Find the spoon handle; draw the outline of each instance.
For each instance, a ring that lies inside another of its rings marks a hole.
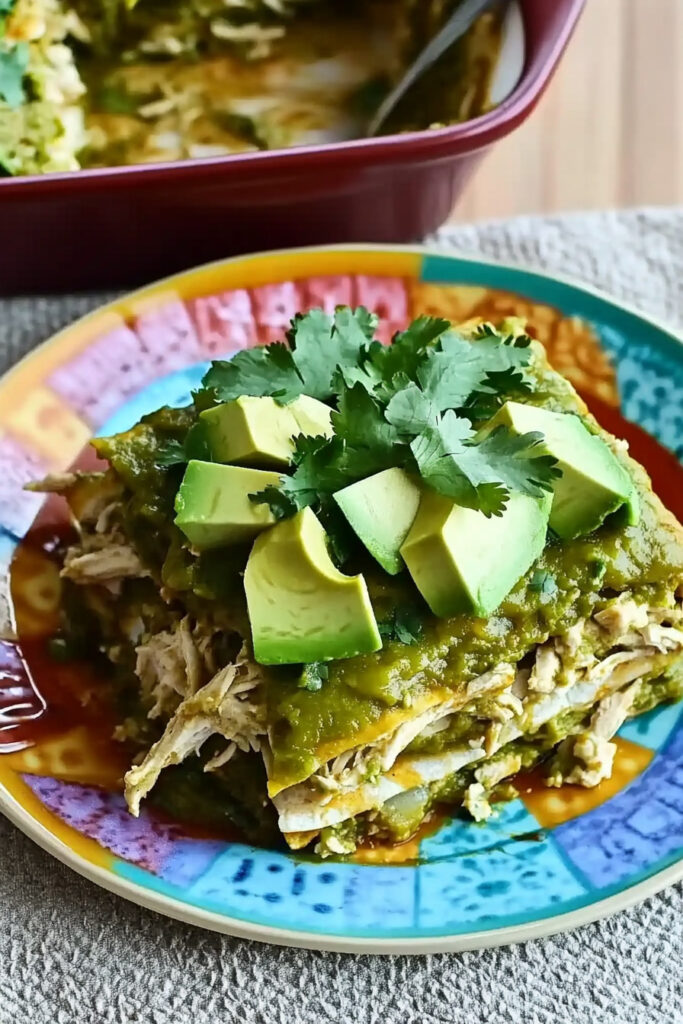
[[[467,32],[479,15],[489,8],[497,5],[501,0],[463,0],[462,3],[404,73],[399,82],[383,101],[370,121],[366,130],[366,137],[374,136],[397,104],[407,91],[438,58],[459,38]]]

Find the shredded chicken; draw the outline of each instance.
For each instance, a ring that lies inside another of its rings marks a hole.
[[[27,484],[26,489],[34,492],[60,494],[66,499],[80,527],[96,522],[106,508],[118,505],[123,491],[122,483],[112,471],[96,472],[73,472],[50,474],[41,480]]]
[[[266,729],[265,706],[261,690],[262,676],[259,667],[248,659],[244,648],[235,662],[220,669],[206,685],[181,702],[161,737],[149,750],[141,763],[130,770],[125,777],[125,794],[130,812],[135,816],[139,815],[141,801],[154,786],[162,770],[167,766],[180,763],[191,754],[197,753],[211,736],[222,736],[227,742],[227,748],[205,765],[205,770],[211,770],[226,762],[237,749],[259,751]]]
[[[596,786],[603,780],[612,776],[614,758],[617,750],[616,744],[591,732],[582,734],[574,740],[572,747],[572,755],[575,762],[570,772],[562,778],[561,783],[566,783],[580,785],[586,788],[592,788]]]
[[[511,687],[511,692],[523,702],[528,694],[528,683],[530,675],[530,670],[526,668],[522,668],[517,670],[514,681]]]
[[[484,749],[487,756],[491,756],[497,748],[503,727],[503,723],[499,722],[491,722],[486,730],[484,740]]]
[[[515,680],[515,667],[508,663],[501,663],[493,669],[475,678],[468,683],[466,692],[468,698],[474,698],[486,693],[498,692],[509,688]]]
[[[446,719],[453,703],[449,701],[428,709],[409,721],[403,723],[390,734],[378,742],[349,750],[338,756],[323,766],[311,777],[310,781],[324,791],[331,793],[354,789],[371,774],[380,774],[389,770],[402,750],[418,735],[441,719]]]
[[[601,700],[591,718],[590,728],[573,739],[571,743],[571,753],[574,763],[569,773],[565,775],[563,781],[591,788],[599,784],[602,780],[611,777],[617,746],[610,741],[627,718],[641,683],[636,681],[623,690],[613,694]]]
[[[627,718],[640,686],[640,682],[635,682],[626,689],[610,695],[599,702],[591,718],[591,731],[602,738],[611,739]]]
[[[560,667],[560,659],[554,648],[554,643],[548,643],[537,649],[535,662],[528,680],[528,691],[542,693],[551,693],[555,687],[557,677]]]
[[[125,578],[142,578],[150,575],[137,554],[130,545],[124,542],[112,541],[92,550],[83,551],[82,547],[68,548],[61,575],[78,584],[103,584],[117,582]]]
[[[639,629],[639,632],[646,645],[654,648],[663,653],[674,651],[683,645],[683,632],[677,628],[662,626],[655,623],[651,623]]]
[[[567,631],[562,638],[558,638],[560,641],[560,645],[556,640],[556,647],[561,647],[561,652],[567,657],[573,660],[578,655],[584,636],[586,623],[585,619],[580,619]]]
[[[680,607],[670,608],[652,608],[646,605],[638,604],[627,595],[621,595],[602,610],[595,614],[594,618],[601,628],[609,634],[611,642],[616,646],[635,647],[642,646],[651,647],[663,653],[675,650],[683,646],[683,632],[672,624],[681,622],[683,611]]]
[[[612,601],[589,620],[580,620],[563,635],[553,638],[537,648],[534,662],[527,684],[529,693],[551,693],[559,685],[572,685],[598,664],[599,650],[620,648],[633,651],[641,649],[667,653],[683,648],[683,631],[673,624],[681,622],[683,611],[680,607],[670,608],[654,608],[636,602],[628,592]]]
[[[516,670],[512,665],[505,663],[467,683],[465,709],[481,720],[482,735],[467,738],[471,749],[481,749],[490,757],[503,744],[506,735],[519,736],[543,723],[536,721],[537,711],[561,684],[562,692],[575,693],[573,687],[591,680],[603,687],[614,685],[623,687],[643,673],[645,663],[659,651],[666,653],[683,648],[683,631],[651,622],[632,637],[631,623],[644,621],[642,613],[634,603],[635,611],[627,605],[625,620],[622,606],[615,614],[604,619],[620,628],[625,621],[632,644],[625,649],[616,650],[599,660],[593,649],[602,626],[590,620],[578,623],[562,637],[552,639],[537,648],[533,668]],[[427,738],[448,727],[454,712],[463,706],[447,702],[425,711],[377,742],[345,751],[323,766],[302,785],[312,797],[311,786],[323,791],[322,804],[327,804],[331,798],[373,783],[390,771],[399,755],[415,737]],[[607,761],[603,743],[595,754]]]
[[[615,637],[619,637],[628,633],[630,629],[640,629],[648,624],[648,610],[646,606],[637,604],[629,595],[622,595],[612,602],[604,609],[594,614],[594,619],[602,628]]]
[[[196,625],[192,627],[189,615],[185,617],[171,629],[156,634],[136,647],[137,658],[135,671],[141,682],[143,694],[154,702],[147,716],[151,718],[172,714],[181,700],[195,693],[215,670],[211,648],[211,640],[215,630]]]
[[[448,727],[450,717],[454,708],[454,701],[447,701],[426,710],[409,721],[403,723],[389,735],[376,742],[344,752],[320,768],[308,781],[329,794],[355,789],[371,775],[379,775],[389,770],[398,756],[416,736],[429,736]],[[522,711],[522,702],[511,690],[515,677],[514,667],[505,662],[468,683],[466,693],[468,698],[492,695],[486,702],[486,708],[496,721],[504,722],[513,718]]]
[[[463,799],[463,805],[475,821],[480,822],[487,820],[492,815],[493,810],[489,802],[485,788],[480,782],[475,782],[468,786]]]
[[[485,702],[482,709],[486,712],[493,721],[503,723],[511,720],[523,713],[524,707],[522,700],[513,693],[511,687],[498,694],[492,699]]]
[[[493,761],[482,764],[475,772],[475,779],[490,791],[504,779],[517,773],[521,767],[521,757],[517,754],[499,755]]]
[[[64,494],[69,490],[78,482],[79,476],[75,472],[52,473],[37,481],[32,481],[25,485],[25,489],[32,492]]]

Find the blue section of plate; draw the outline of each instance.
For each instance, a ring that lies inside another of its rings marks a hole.
[[[191,392],[200,386],[202,378],[211,363],[203,362],[174,372],[151,383],[117,409],[98,430],[98,436],[105,436],[127,430],[135,424],[143,416],[155,411],[163,406],[181,407],[191,403]]]
[[[517,918],[521,905],[531,911],[553,910],[587,895],[589,887],[518,799],[502,807],[493,819],[479,826],[460,818],[449,822],[434,835],[421,842],[419,865],[378,866],[341,862],[322,862],[231,843],[218,847],[202,841],[184,843],[165,861],[157,877],[129,864],[119,863],[116,871],[130,879],[143,879],[146,885],[209,910],[273,926],[358,935],[392,936],[478,930],[489,927],[493,920]]]
[[[569,861],[575,865],[596,888],[608,887],[646,869],[663,857],[679,856],[683,850],[683,731],[679,728],[673,734],[670,741],[653,760],[648,769],[625,789],[603,805],[555,829],[553,835]]]
[[[671,733],[680,727],[683,712],[679,703],[671,705],[665,705],[637,718],[628,721],[619,731],[619,736],[655,751],[663,748]]]

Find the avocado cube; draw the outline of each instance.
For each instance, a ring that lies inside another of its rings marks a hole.
[[[389,574],[395,575],[404,568],[404,562],[400,554],[400,549],[416,516],[420,500],[420,488],[403,469],[391,468],[350,485],[335,493],[333,497],[354,531],[370,553]]]
[[[262,664],[296,664],[347,658],[379,650],[382,643],[363,575],[348,577],[335,568],[328,551],[324,529],[311,509],[305,508],[290,519],[284,520],[256,538],[248,560],[244,580],[255,660]]]
[[[433,613],[440,617],[448,617],[466,611],[480,617],[489,616],[542,552],[545,542],[552,497],[549,493],[538,499],[519,493],[511,493],[504,514],[487,518],[482,512],[457,505],[451,500],[427,488],[423,494],[417,516],[401,550],[411,576]]]
[[[331,408],[307,396],[301,396],[288,405],[279,405],[273,398],[244,396],[201,412],[200,417],[211,456],[215,461],[220,462],[272,467],[286,467],[294,450],[292,438],[298,434],[331,436]]]
[[[275,521],[268,505],[253,503],[248,496],[269,486],[279,486],[281,478],[278,473],[193,460],[188,465],[175,500],[176,524],[196,549],[203,550],[248,540]]]
[[[639,514],[637,496],[630,475],[601,437],[590,432],[578,416],[572,413],[556,412],[508,400],[485,428],[487,432],[502,424],[518,435],[539,430],[544,436],[544,442],[539,450],[555,457],[562,475],[553,482],[554,497],[550,517],[550,527],[561,539],[572,539],[592,532],[599,527],[608,515],[626,504],[626,521],[632,525],[638,522]]]

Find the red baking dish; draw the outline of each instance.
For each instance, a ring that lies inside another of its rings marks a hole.
[[[550,80],[586,0],[522,0],[526,42],[526,67],[517,88],[499,107],[479,118],[453,127],[357,141],[176,163],[87,170],[75,173],[0,179],[0,294],[74,290],[133,285],[207,260],[259,249],[331,242],[404,242],[419,239],[443,223],[487,148],[517,127],[532,111]]]

